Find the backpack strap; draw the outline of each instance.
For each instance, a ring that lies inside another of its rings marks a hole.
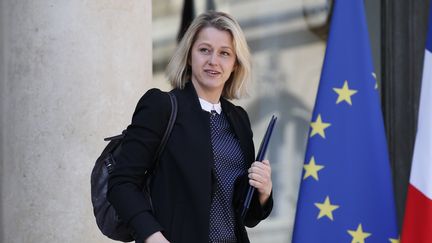
[[[143,189],[147,198],[148,198],[150,204],[151,210],[154,214],[154,208],[151,196],[150,189],[151,177],[154,173],[159,163],[159,161],[165,147],[172,130],[177,116],[178,105],[177,104],[177,100],[175,96],[172,92],[168,92],[169,98],[170,96],[171,106],[171,112],[167,127],[164,134],[160,144],[156,152],[156,155],[154,159],[154,164],[152,170],[148,170],[146,173],[146,177],[145,182]]]
[[[156,155],[154,159],[155,164],[153,169],[156,168],[159,162],[161,156],[165,147],[172,130],[177,116],[177,112],[178,108],[176,96],[171,92],[167,92],[170,98],[171,104],[171,112],[167,127],[164,134],[160,144],[156,152]]]

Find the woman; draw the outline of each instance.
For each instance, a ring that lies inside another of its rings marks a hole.
[[[254,150],[251,127],[247,114],[241,107],[235,106],[226,99],[240,98],[243,93],[250,74],[250,56],[244,36],[237,22],[229,15],[219,12],[208,12],[199,16],[194,20],[180,43],[167,68],[168,78],[174,88],[173,92],[178,100],[178,110],[176,122],[150,185],[152,205],[149,199],[141,191],[146,170],[152,168],[154,154],[166,128],[171,109],[170,101],[167,94],[157,89],[150,90],[142,97],[137,106],[120,152],[116,157],[117,165],[109,180],[108,198],[120,216],[134,230],[137,242],[186,242],[190,243],[213,242],[249,242],[244,226],[252,227],[268,216],[272,208],[272,189],[270,161],[254,162]],[[244,222],[240,218],[241,201],[249,184],[257,189]]]

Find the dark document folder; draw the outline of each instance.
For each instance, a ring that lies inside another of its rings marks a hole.
[[[256,161],[262,161],[264,158],[270,139],[277,118],[273,115],[270,121],[265,134],[261,143],[260,146],[256,159]],[[242,205],[241,214],[242,222],[245,218],[250,205],[251,200],[253,196],[255,189],[255,188],[249,185],[247,193]]]

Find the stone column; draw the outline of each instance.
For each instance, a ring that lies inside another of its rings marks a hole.
[[[154,86],[151,81],[152,76],[151,1],[129,0],[114,1],[72,0],[51,1],[47,0],[3,0],[0,4],[0,74],[1,80],[0,141],[0,190],[1,194],[0,229],[0,242],[16,243],[39,242],[109,242],[98,230],[93,215],[90,197],[90,175],[93,164],[105,145],[102,138],[121,132],[128,124],[137,101],[148,88]]]

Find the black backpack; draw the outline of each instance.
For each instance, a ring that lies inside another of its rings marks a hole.
[[[96,223],[103,234],[112,239],[125,242],[129,242],[134,240],[133,232],[127,226],[118,216],[113,206],[109,203],[107,199],[108,179],[109,175],[113,170],[116,163],[113,154],[118,153],[120,149],[122,141],[127,131],[125,129],[122,134],[104,139],[104,141],[110,141],[96,161],[91,174],[91,196]],[[168,138],[171,133],[177,114],[177,101],[175,96],[172,92],[168,92],[171,102],[171,115],[166,129],[155,156],[153,170],[146,173],[146,184],[143,188],[143,192],[149,197],[148,190],[148,182],[150,179],[151,172],[156,168],[157,164],[167,142]]]

